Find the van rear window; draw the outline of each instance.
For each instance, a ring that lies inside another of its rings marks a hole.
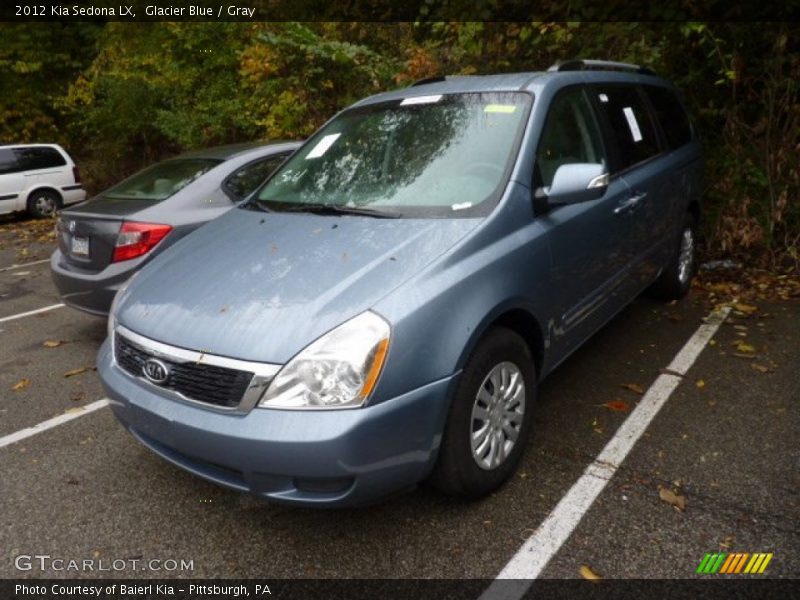
[[[654,86],[645,86],[646,93],[651,103],[664,135],[669,149],[674,150],[690,142],[692,138],[692,129],[687,115],[674,93],[666,88]]]
[[[54,148],[44,146],[38,147],[21,147],[13,149],[16,157],[19,171],[23,171],[45,169],[59,167],[66,165],[64,157]]]

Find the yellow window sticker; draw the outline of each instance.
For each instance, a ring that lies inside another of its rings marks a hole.
[[[504,113],[509,114],[515,112],[516,108],[516,105],[494,104],[485,105],[484,112],[491,113]]]

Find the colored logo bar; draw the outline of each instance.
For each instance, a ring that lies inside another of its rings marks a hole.
[[[773,553],[706,553],[696,571],[699,574],[763,574],[767,566],[773,557]]]

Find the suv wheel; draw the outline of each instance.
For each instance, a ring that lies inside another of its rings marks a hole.
[[[687,213],[671,260],[649,291],[655,296],[667,300],[680,299],[687,294],[696,271],[696,256],[697,234],[696,220],[691,214]]]
[[[36,190],[28,197],[27,207],[28,213],[35,218],[45,218],[53,216],[57,210],[61,208],[61,198],[56,192],[49,190]]]
[[[451,405],[437,462],[431,477],[431,483],[445,493],[472,498],[484,497],[504,483],[514,471],[525,446],[530,430],[536,383],[535,367],[529,348],[522,338],[512,331],[500,327],[491,329],[481,341],[464,368]]]

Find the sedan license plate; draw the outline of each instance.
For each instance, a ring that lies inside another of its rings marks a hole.
[[[89,255],[89,239],[81,237],[73,237],[71,241],[71,251],[73,255],[88,257]]]

